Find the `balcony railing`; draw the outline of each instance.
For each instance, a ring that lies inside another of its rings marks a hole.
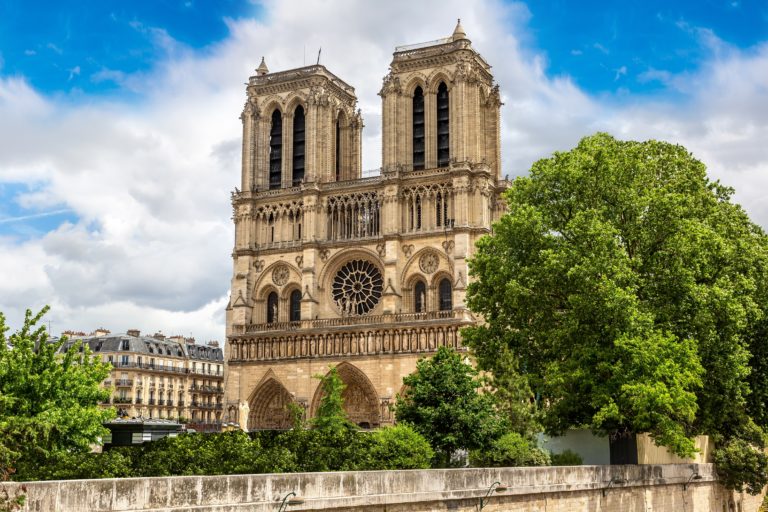
[[[118,404],[128,404],[132,403],[132,398],[130,397],[116,397],[113,399],[113,403]]]
[[[190,386],[189,391],[193,392],[214,393],[223,393],[225,389],[221,386],[196,385],[194,384]]]
[[[190,371],[186,368],[181,368],[174,366],[148,363],[126,362],[113,362],[112,365],[116,368],[129,368],[142,369],[151,371],[168,372],[182,374],[186,374]]]
[[[133,380],[131,379],[118,379],[116,382],[116,387],[131,387],[133,384]]]
[[[141,404],[143,403],[143,399],[141,398],[136,398],[135,403],[137,404]]]
[[[348,316],[335,318],[304,320],[292,322],[280,322],[253,324],[246,325],[246,333],[270,331],[288,331],[302,329],[323,329],[333,327],[397,324],[435,320],[455,319],[459,320],[464,319],[466,314],[465,310],[447,310],[443,311],[432,311],[420,313],[405,313],[359,316]]]
[[[178,402],[178,406],[180,407],[184,407],[185,405],[185,401],[183,400],[179,400]]]
[[[148,401],[148,404],[151,405],[155,405],[155,400],[154,398],[150,398]]]

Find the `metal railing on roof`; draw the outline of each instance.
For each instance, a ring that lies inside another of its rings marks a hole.
[[[446,37],[430,41],[412,44],[399,46],[395,47],[395,53],[413,50],[448,43],[453,41],[453,37]]]

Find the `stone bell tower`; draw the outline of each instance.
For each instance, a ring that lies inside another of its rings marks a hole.
[[[493,178],[500,178],[500,99],[498,86],[494,84],[491,67],[473,48],[459,20],[452,36],[438,41],[398,47],[380,93],[383,105],[383,166],[385,170],[395,167],[411,170],[438,168],[461,163],[488,171]]]
[[[344,403],[350,420],[367,429],[394,422],[390,406],[419,358],[431,355],[442,345],[462,350],[460,330],[475,321],[464,305],[468,260],[478,239],[486,234],[505,208],[499,196],[507,184],[500,179],[499,130],[499,94],[488,65],[473,47],[459,23],[450,38],[397,48],[381,91],[383,111],[383,166],[378,175],[362,178],[360,164],[362,123],[353,89],[321,65],[270,73],[263,61],[246,87],[247,100],[243,114],[243,148],[241,189],[232,193],[235,238],[230,302],[227,308],[227,419],[249,429],[288,428],[292,419],[286,407],[290,402],[304,408],[307,417],[314,416],[323,393],[313,375],[324,374],[334,365],[345,384]]]

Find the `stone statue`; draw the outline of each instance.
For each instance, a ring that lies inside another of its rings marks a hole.
[[[241,429],[246,432],[248,431],[248,427],[247,422],[249,417],[250,411],[249,404],[245,401],[240,401],[239,405],[238,422]]]

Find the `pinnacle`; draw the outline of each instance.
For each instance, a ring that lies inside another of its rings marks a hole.
[[[468,39],[466,33],[462,27],[460,17],[457,21],[457,24],[452,36],[453,41],[461,40],[464,39]]]
[[[265,58],[262,56],[261,62],[259,66],[256,70],[258,75],[265,75],[270,72],[269,71],[267,66],[265,62]]]

